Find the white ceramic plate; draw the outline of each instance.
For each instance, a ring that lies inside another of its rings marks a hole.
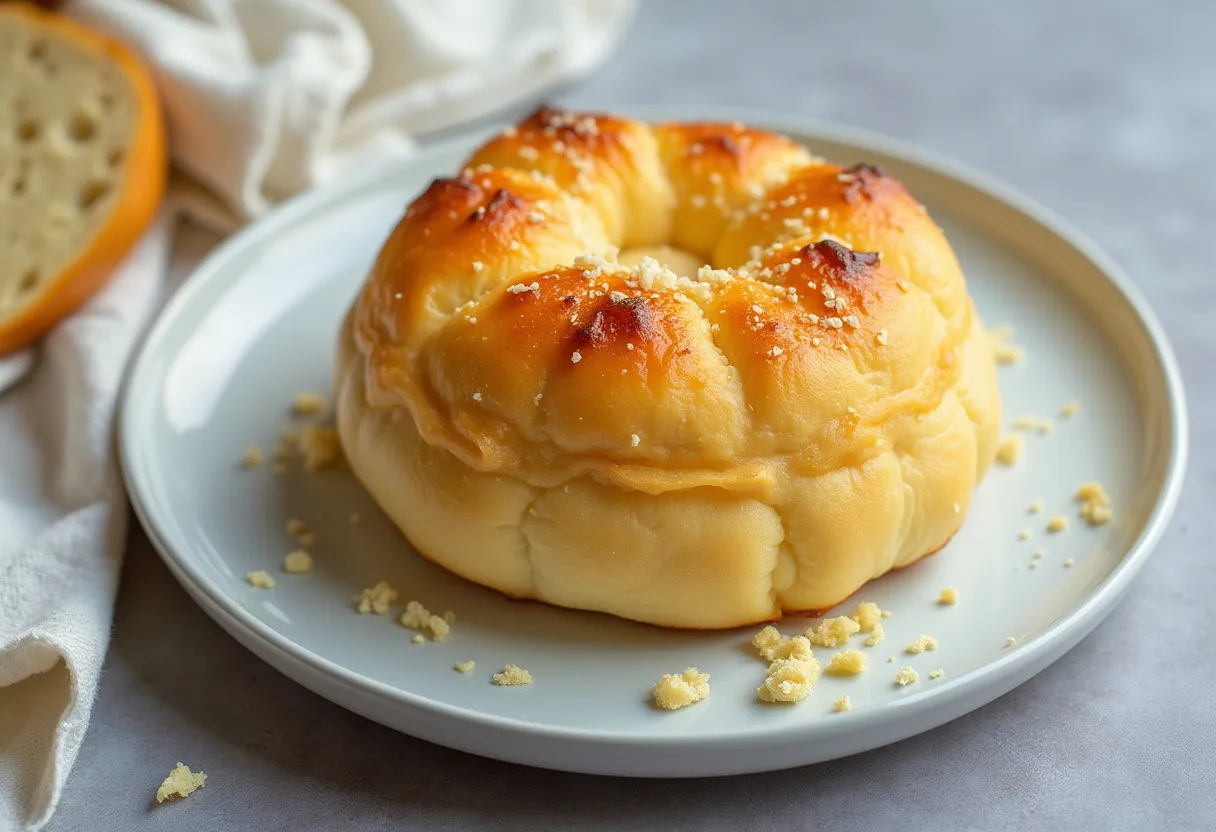
[[[433,176],[452,173],[479,137],[434,148],[407,164],[367,171],[294,201],[216,250],[166,308],[134,364],[121,417],[122,457],[133,503],[153,542],[184,587],[227,631],[270,664],[325,697],[386,725],[444,745],[500,759],[573,771],[640,776],[703,776],[770,770],[848,755],[920,733],[979,707],[1031,677],[1070,649],[1111,610],[1158,540],[1180,492],[1186,445],[1183,390],[1167,341],[1144,301],[1111,261],[1055,218],[980,175],[890,141],[802,121],[747,112],[675,113],[670,110],[640,116],[738,119],[784,131],[833,161],[881,163],[926,203],[956,247],[983,317],[990,324],[1012,323],[1028,358],[999,372],[1007,417],[1053,416],[1074,399],[1080,411],[1047,435],[1029,435],[1023,465],[991,471],[961,532],[941,554],[865,587],[855,599],[873,600],[894,613],[864,675],[852,679],[822,678],[809,699],[795,706],[760,705],[753,694],[765,668],[747,645],[754,629],[709,634],[666,631],[598,615],[514,602],[459,580],[415,555],[347,473],[273,475],[270,465],[244,472],[239,463],[247,445],[274,446],[296,390],[328,390],[336,328],[383,239],[406,205]],[[417,645],[393,617],[355,614],[351,596],[380,580],[458,619],[446,643]],[[712,673],[711,698],[679,712],[658,712],[647,701],[657,676],[692,665]],[[1118,521],[1094,530],[1078,520],[1072,493],[1083,480],[1102,480],[1113,499]],[[316,569],[305,577],[282,574],[279,563],[294,542],[283,528],[288,517],[302,518],[317,535]],[[527,667],[536,679],[531,687],[496,688],[489,677],[507,662]],[[909,657],[902,648],[923,632],[940,639],[937,651]],[[243,577],[258,568],[277,575],[277,589],[254,590]],[[1045,522],[1056,513],[1073,518],[1069,532],[1047,536]],[[893,678],[904,664],[918,669],[921,682],[900,689]],[[961,601],[951,608],[936,604],[939,588],[957,586]],[[847,692],[855,710],[833,714],[832,701]],[[457,674],[451,666],[467,658],[477,661],[472,675]],[[1040,498],[1047,508],[1033,517],[1026,508]],[[1047,553],[1033,570],[1031,552],[1040,546]]]

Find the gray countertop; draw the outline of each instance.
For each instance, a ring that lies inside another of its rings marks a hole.
[[[52,830],[400,829],[621,829],[864,828],[1216,828],[1216,710],[1209,702],[1216,674],[1216,567],[1212,502],[1216,497],[1216,395],[1203,373],[1216,365],[1216,293],[1205,235],[1216,225],[1216,48],[1216,4],[1201,1],[1148,4],[1127,0],[784,2],[662,2],[651,0],[609,65],[562,100],[578,107],[670,103],[757,106],[857,125],[922,144],[993,173],[1070,219],[1114,255],[1151,298],[1180,356],[1190,399],[1194,447],[1186,489],[1171,529],[1123,603],[1095,633],[1050,669],[997,702],[928,734],[846,760],[774,774],[701,781],[635,781],[546,772],[475,758],[400,735],[338,708],[278,674],[224,634],[178,587],[134,523],[109,655],[92,721]],[[208,787],[183,803],[155,808],[149,794],[178,758],[209,772]]]

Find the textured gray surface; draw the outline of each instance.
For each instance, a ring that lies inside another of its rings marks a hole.
[[[729,104],[775,109],[862,126],[919,143],[994,173],[1067,217],[1111,252],[1149,295],[1179,352],[1190,396],[1194,447],[1187,486],[1172,528],[1123,604],[1093,635],[1044,674],[978,712],[917,738],[840,762],[775,774],[706,781],[624,781],[537,771],[470,757],[398,735],[332,705],[282,677],[231,640],[187,599],[137,531],[132,535],[112,645],[93,721],[52,830],[400,829],[706,829],[848,827],[1200,829],[1216,827],[1216,713],[1209,700],[1216,673],[1216,538],[1210,504],[1216,496],[1216,396],[1205,375],[1216,361],[1216,286],[1211,279],[1206,232],[1216,225],[1216,184],[1210,152],[1216,145],[1215,3],[1178,1],[1149,5],[1128,0],[994,3],[891,0],[866,2],[656,2],[648,2],[623,48],[603,71],[564,100],[597,108],[639,103]],[[183,804],[152,808],[150,791],[178,758],[210,772],[208,787]]]

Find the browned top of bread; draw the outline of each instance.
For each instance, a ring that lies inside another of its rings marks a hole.
[[[476,470],[512,473],[538,485],[559,482],[580,471],[650,493],[711,484],[735,490],[761,489],[784,471],[808,475],[859,462],[900,441],[897,425],[932,409],[957,380],[963,341],[971,331],[973,312],[956,258],[937,225],[898,181],[874,167],[828,165],[785,137],[737,124],[647,124],[616,116],[541,110],[478,149],[457,177],[437,179],[409,208],[385,245],[354,311],[355,343],[366,356],[369,404],[407,409],[425,440],[449,450]],[[685,250],[707,264],[692,274],[678,274],[651,259],[629,269],[616,263],[615,250],[668,244]]]

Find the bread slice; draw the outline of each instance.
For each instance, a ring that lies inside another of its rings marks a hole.
[[[121,261],[155,215],[163,195],[166,171],[164,129],[154,85],[141,60],[126,46],[71,19],[24,3],[0,3],[0,356],[31,342],[92,295]]]

